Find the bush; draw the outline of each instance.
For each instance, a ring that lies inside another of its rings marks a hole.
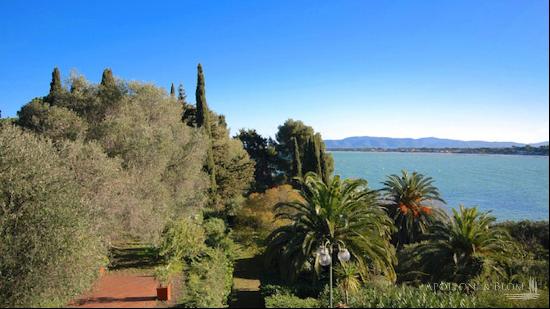
[[[295,295],[301,298],[316,297],[323,291],[324,285],[324,281],[317,280],[314,282],[311,281],[311,277],[305,278],[301,278],[297,281],[291,284],[281,281],[278,277],[265,271],[260,278],[261,282],[260,291],[263,297],[266,297],[278,294],[290,294]]]
[[[237,225],[244,225],[253,228],[260,234],[268,235],[271,231],[285,223],[284,221],[275,219],[275,214],[272,208],[278,203],[294,201],[301,199],[300,195],[289,185],[282,185],[267,190],[263,193],[253,193],[248,197],[243,206],[238,213],[237,220]]]
[[[187,218],[183,218],[173,223],[169,224],[164,233],[162,238],[162,242],[160,246],[160,255],[164,257],[167,261],[180,261],[197,257],[206,249],[205,242],[206,238],[203,227],[193,219]]]
[[[522,245],[526,251],[532,253],[535,258],[539,259],[548,260],[549,240],[549,221],[533,221],[525,220],[517,222],[508,221],[497,224],[497,226],[503,228],[508,231],[512,238]]]
[[[3,125],[0,129],[0,276],[0,306],[62,306],[75,295],[89,287],[98,274],[98,267],[103,263],[106,251],[93,223],[97,218],[91,216],[86,197],[78,184],[77,176],[60,157],[50,141],[35,136],[10,125]]]
[[[184,281],[182,289],[183,293],[178,301],[183,307],[220,307],[224,306],[231,291],[233,276],[233,243],[226,233],[226,228],[223,220],[216,218],[210,218],[202,222],[198,219],[184,218],[170,224],[163,235],[163,239],[160,249],[160,253],[165,259],[167,265],[159,267],[159,278],[165,278],[171,276],[175,271],[179,271],[179,266],[183,266]]]
[[[262,284],[260,287],[260,291],[261,295],[265,298],[271,296],[279,294],[293,294],[295,290],[291,287],[282,285],[272,284]]]
[[[234,242],[229,231],[228,231],[224,221],[218,218],[208,218],[203,223],[203,227],[205,230],[206,235],[206,239],[205,244],[211,248],[217,248],[222,250],[231,261],[235,261],[234,260],[237,254],[237,247]]]
[[[188,308],[215,308],[224,307],[231,292],[233,276],[233,264],[226,255],[224,251],[220,249],[214,249],[208,248],[202,256],[190,262],[184,271],[186,278],[183,290],[183,295],[179,302],[181,306]]]
[[[265,298],[265,304],[266,308],[319,308],[319,303],[317,299],[311,298],[300,298],[291,294],[274,294],[276,295],[269,296]]]
[[[203,225],[205,232],[207,236],[206,240],[206,244],[212,247],[217,246],[226,236],[226,228],[225,223],[222,219],[216,218],[209,218],[204,221]]]

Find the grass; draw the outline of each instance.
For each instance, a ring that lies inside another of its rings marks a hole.
[[[251,238],[242,239],[242,234],[237,233],[237,235],[232,234],[237,244],[237,257],[235,261],[232,293],[228,303],[231,308],[260,308],[264,307],[264,301],[260,291],[260,273],[262,269],[261,250],[255,241]]]
[[[114,271],[141,271],[146,270],[151,271],[155,267],[161,264],[162,261],[156,248],[150,245],[137,243],[125,243],[114,245],[110,250],[110,261],[109,270]]]

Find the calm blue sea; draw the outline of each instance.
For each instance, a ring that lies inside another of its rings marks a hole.
[[[549,220],[549,157],[545,156],[488,155],[466,154],[401,153],[347,152],[332,152],[335,160],[335,174],[348,178],[364,178],[368,180],[371,188],[381,188],[381,183],[387,175],[400,173],[402,169],[419,172],[431,176],[446,202],[448,207],[456,207],[460,204],[467,206],[477,206],[483,210],[491,210],[498,220],[520,220],[524,219],[539,220]]]

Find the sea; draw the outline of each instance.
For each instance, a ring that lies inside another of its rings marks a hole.
[[[464,154],[379,152],[372,152],[332,151],[335,163],[335,174],[347,178],[365,178],[372,189],[382,189],[382,183],[389,174],[401,174],[401,170],[416,171],[433,178],[446,204],[444,206],[449,212],[451,208],[457,208],[461,204],[468,207],[476,206],[483,211],[490,211],[499,221],[514,220],[549,220],[549,156]]]

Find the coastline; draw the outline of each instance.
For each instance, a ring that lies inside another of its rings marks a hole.
[[[327,152],[362,152],[385,153],[418,153],[445,154],[466,154],[489,155],[511,155],[528,156],[547,157],[549,156],[548,147],[542,147],[533,149],[536,151],[526,151],[513,148],[327,148]]]

